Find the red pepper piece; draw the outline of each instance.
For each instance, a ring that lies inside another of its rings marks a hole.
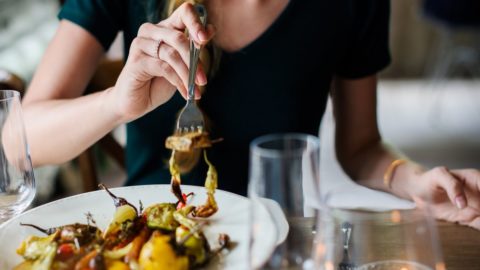
[[[183,193],[182,194],[183,201],[185,201],[185,204],[180,201],[177,204],[177,208],[176,208],[177,210],[181,209],[186,206],[187,200],[187,198],[193,195],[195,193],[191,192],[187,194]]]
[[[65,244],[61,244],[57,249],[57,258],[63,261],[64,261],[71,257],[74,253],[74,247],[73,245],[68,243],[63,243]]]

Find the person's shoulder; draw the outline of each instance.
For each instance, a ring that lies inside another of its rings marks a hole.
[[[66,0],[61,7],[60,12],[60,16],[66,13],[78,16],[106,16],[110,17],[124,12],[127,8],[132,0]]]
[[[68,20],[80,26],[92,34],[101,44],[107,50],[115,37],[118,31],[123,30],[125,17],[129,5],[131,5],[134,0],[66,0],[61,7],[58,17],[61,20]]]

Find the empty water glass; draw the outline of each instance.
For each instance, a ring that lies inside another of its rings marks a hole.
[[[30,205],[34,198],[35,194],[35,182],[34,175],[26,138],[22,112],[19,92],[11,90],[0,90],[0,189],[0,224],[23,211]]]
[[[317,137],[305,134],[279,134],[263,136],[253,141],[250,148],[250,164],[248,193],[252,203],[251,214],[251,231],[250,266],[255,269],[304,269],[311,261],[312,233],[311,222],[304,217],[313,215],[312,207],[318,199],[320,142]]]

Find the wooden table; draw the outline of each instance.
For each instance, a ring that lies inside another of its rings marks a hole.
[[[472,228],[442,221],[436,221],[437,229],[439,236],[442,249],[443,257],[447,270],[480,270],[480,231],[476,230]],[[308,218],[308,222],[304,222],[302,226],[303,234],[302,238],[308,243],[310,240],[307,232],[312,230],[311,229],[315,220]],[[397,252],[394,248],[390,248],[387,250],[371,250],[375,252],[393,253]],[[377,231],[376,234],[381,237],[389,233],[388,228],[383,231]],[[434,270],[443,270],[442,268]]]
[[[446,222],[438,221],[437,226],[442,246],[444,259],[448,270],[473,270],[480,269],[480,231],[467,227]]]

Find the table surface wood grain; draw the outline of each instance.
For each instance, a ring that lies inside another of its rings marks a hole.
[[[473,270],[480,269],[480,231],[468,227],[442,221],[438,221],[437,224],[438,231],[440,238],[444,260],[446,264],[446,268],[449,270]]]

